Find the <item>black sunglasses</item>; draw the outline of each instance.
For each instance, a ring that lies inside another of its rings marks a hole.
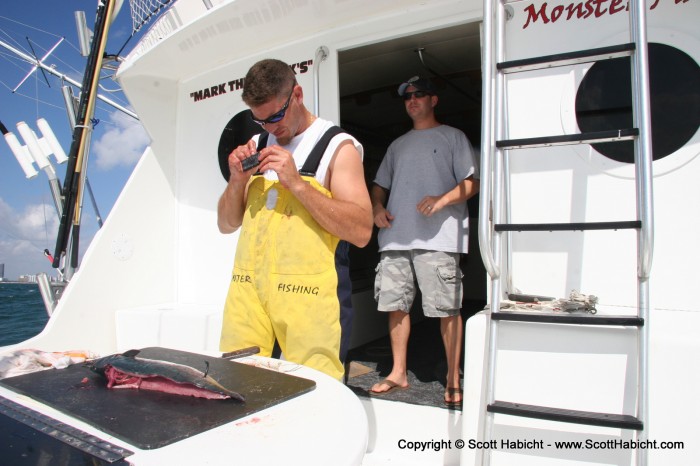
[[[291,97],[296,86],[296,83],[295,83],[284,105],[280,110],[269,117],[265,119],[258,119],[251,115],[252,120],[256,123],[264,127],[266,124],[275,123],[279,122],[285,117],[286,111],[289,105]]]
[[[403,98],[405,101],[409,101],[414,96],[417,98],[421,98],[431,94],[425,91],[417,90],[419,91],[408,92],[404,93]]]

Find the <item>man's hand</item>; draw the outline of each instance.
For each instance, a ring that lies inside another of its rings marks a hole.
[[[375,205],[373,209],[373,215],[374,223],[377,227],[382,228],[390,228],[394,217],[393,215],[381,205]]]
[[[298,171],[292,154],[278,145],[273,145],[260,150],[260,164],[258,168],[261,172],[268,170],[275,171],[281,184],[287,189],[291,191],[294,186],[304,182]]]
[[[252,155],[256,152],[256,143],[251,139],[244,145],[239,146],[229,154],[228,161],[229,170],[232,175],[228,182],[237,184],[242,183],[245,185],[254,172],[253,170],[244,171],[241,162]]]
[[[425,196],[417,205],[417,211],[422,214],[428,217],[441,210],[447,205],[443,200],[443,196]]]

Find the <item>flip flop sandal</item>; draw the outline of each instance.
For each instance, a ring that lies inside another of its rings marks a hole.
[[[383,396],[388,394],[396,390],[404,390],[409,388],[409,386],[400,386],[395,382],[388,379],[385,379],[378,383],[381,385],[386,385],[390,388],[384,391],[375,391],[371,389],[368,391],[371,396]]]
[[[445,405],[450,408],[462,407],[463,401],[463,390],[460,388],[448,387],[446,390],[446,394],[451,398],[458,394],[460,395],[460,401],[450,401],[444,400]]]

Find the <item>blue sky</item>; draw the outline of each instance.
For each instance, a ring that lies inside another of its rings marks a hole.
[[[5,264],[5,278],[14,279],[24,274],[49,273],[52,277],[57,274],[43,254],[44,249],[54,252],[58,220],[46,174],[41,169],[35,178],[27,179],[3,138],[0,142],[0,264]],[[86,61],[80,54],[74,16],[76,10],[84,11],[88,26],[93,29],[98,0],[23,0],[4,3],[0,15],[0,40],[31,55],[30,42],[36,56],[42,57],[64,36],[63,41],[45,62],[81,84]],[[121,190],[148,142],[148,138],[137,121],[99,100],[95,117],[99,121],[94,128],[89,159],[88,175],[101,217],[106,219]],[[0,121],[23,142],[15,125],[24,120],[38,135],[37,118],[45,118],[64,149],[68,155],[72,138],[61,91],[60,79],[49,74],[35,73],[15,92],[11,92],[32,67],[0,46]],[[120,55],[124,55],[136,44],[138,37],[129,38],[132,27],[128,3],[126,1],[111,27],[106,53],[116,54],[127,43]],[[92,204],[85,198],[81,230],[81,255],[98,229]],[[110,78],[114,72],[103,72],[101,94],[125,107],[130,107],[117,82]],[[59,165],[51,158],[62,187],[66,164]],[[73,88],[76,96],[80,90]]]

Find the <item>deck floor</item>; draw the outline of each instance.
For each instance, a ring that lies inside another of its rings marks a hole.
[[[444,348],[440,334],[440,319],[426,319],[412,325],[407,357],[409,389],[403,390],[395,390],[386,395],[382,395],[381,399],[449,409],[462,409],[448,407],[444,402],[445,383],[447,370]],[[389,335],[349,351],[346,363],[346,385],[361,397],[370,397],[369,389],[376,383],[383,379],[390,373],[392,366],[392,356]],[[464,321],[483,307],[483,303],[472,303],[462,311]],[[461,385],[465,384],[462,378]]]

